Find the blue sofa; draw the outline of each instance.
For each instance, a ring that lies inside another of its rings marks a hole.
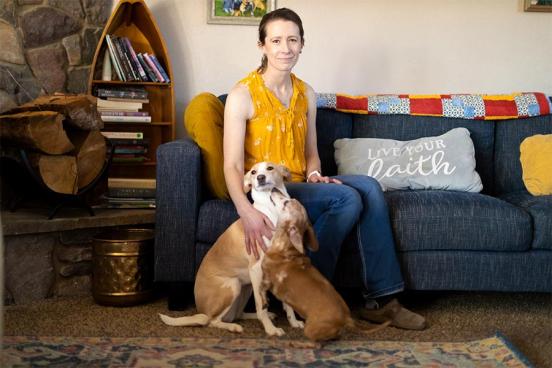
[[[386,193],[397,251],[407,289],[416,290],[468,290],[522,292],[552,292],[552,196],[534,197],[526,191],[522,178],[519,147],[524,138],[536,134],[552,134],[552,115],[522,119],[489,121],[405,115],[366,115],[346,113],[319,108],[317,119],[318,146],[324,175],[337,174],[333,143],[338,138],[370,137],[401,140],[411,140],[423,137],[440,135],[456,127],[464,127],[469,130],[475,147],[477,170],[485,187],[481,193],[430,190],[424,191],[395,191]],[[217,238],[238,216],[232,202],[210,198],[202,181],[202,161],[199,147],[190,139],[182,139],[161,145],[157,152],[157,204],[155,250],[155,280],[174,284],[193,283],[196,271],[204,255]],[[355,235],[351,234],[343,246],[334,283],[343,287],[360,287],[360,266]]]

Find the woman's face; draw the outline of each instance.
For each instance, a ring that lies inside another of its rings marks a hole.
[[[274,20],[266,25],[266,36],[264,45],[259,46],[263,53],[267,56],[268,62],[268,66],[280,71],[291,71],[297,62],[300,53],[303,46],[298,26],[294,22],[283,20]]]

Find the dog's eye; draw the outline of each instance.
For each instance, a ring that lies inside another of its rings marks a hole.
[[[273,170],[275,168],[271,166],[268,166],[267,169],[269,171]]]
[[[256,170],[252,170],[251,173],[253,175],[257,174],[256,173]]]

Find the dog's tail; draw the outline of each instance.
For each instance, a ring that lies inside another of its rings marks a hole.
[[[197,314],[190,316],[185,316],[176,318],[161,314],[159,314],[162,321],[166,324],[172,326],[203,326],[207,325],[210,321],[210,317],[204,314]]]

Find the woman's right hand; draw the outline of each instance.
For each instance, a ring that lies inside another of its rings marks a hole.
[[[245,235],[245,244],[247,253],[249,256],[252,252],[256,259],[259,259],[259,247],[264,251],[266,251],[266,247],[263,238],[263,236],[269,239],[272,239],[272,233],[275,229],[268,216],[259,211],[252,206],[249,206],[240,216],[242,221]]]

